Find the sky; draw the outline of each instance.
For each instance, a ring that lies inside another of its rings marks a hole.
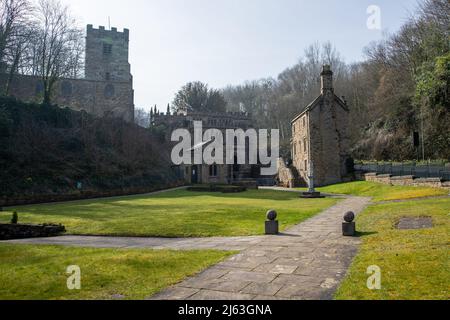
[[[130,60],[134,82],[136,108],[144,108],[148,110],[156,104],[162,112],[173,99],[176,92],[186,83],[192,81],[201,81],[214,88],[220,88],[262,78],[277,77],[279,73],[297,63],[306,48],[313,43],[331,41],[348,63],[364,60],[363,49],[371,42],[382,39],[384,34],[396,32],[413,12],[418,0],[208,0],[60,0],[69,6],[83,29],[88,24],[108,26],[108,16],[113,27],[130,29]],[[366,11],[371,4],[380,7],[380,29],[368,29],[367,20],[372,16]]]

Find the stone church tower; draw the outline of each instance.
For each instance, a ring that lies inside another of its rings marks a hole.
[[[300,179],[305,185],[308,181],[308,170],[313,164],[314,182],[316,186],[321,186],[344,182],[352,170],[352,160],[350,156],[349,123],[349,108],[344,100],[335,95],[333,85],[333,73],[330,66],[324,66],[321,75],[321,94],[296,117],[292,122],[293,137],[292,144],[293,165]]]
[[[106,31],[102,26],[95,30],[92,25],[87,25],[85,61],[85,78],[88,80],[111,81],[122,81],[126,82],[132,80],[129,59],[129,30],[124,28],[123,32],[118,32],[116,27]]]

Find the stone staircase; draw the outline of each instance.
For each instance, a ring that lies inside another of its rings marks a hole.
[[[257,180],[252,178],[252,167],[250,166],[241,166],[240,170],[234,174],[233,185],[242,186],[251,189],[256,189],[258,185]]]
[[[278,161],[278,178],[280,186],[288,188],[304,187],[308,185],[307,184],[301,177],[298,173],[298,171],[292,166],[287,166],[282,158],[281,157]]]
[[[307,187],[308,185],[308,184],[299,174],[297,170],[297,169],[292,166],[289,167],[289,168],[292,172],[294,176],[294,187]]]
[[[258,183],[256,179],[246,178],[244,179],[238,179],[234,181],[233,185],[241,186],[245,187],[249,189],[257,189],[258,185]]]
[[[442,187],[445,188],[450,189],[450,181],[443,181],[442,183]]]

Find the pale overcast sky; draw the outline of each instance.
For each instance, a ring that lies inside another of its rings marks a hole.
[[[372,41],[381,39],[383,32],[395,32],[406,20],[416,6],[418,0],[208,0],[61,0],[68,3],[83,27],[88,24],[108,26],[108,16],[111,17],[111,27],[130,28],[130,59],[134,81],[136,107],[150,108],[157,103],[159,110],[165,110],[177,90],[189,81],[202,81],[218,89],[230,84],[239,84],[245,81],[268,77],[276,77],[280,72],[296,63],[306,47],[317,41],[324,42],[329,40],[336,46],[347,62],[359,61],[363,58],[362,49]],[[366,11],[371,4],[381,7],[382,31],[369,30],[366,25],[369,16]]]

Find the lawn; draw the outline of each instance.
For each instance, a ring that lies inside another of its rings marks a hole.
[[[410,199],[435,196],[444,196],[449,194],[449,190],[441,189],[437,188],[423,187],[395,186],[389,186],[391,185],[362,181],[338,184],[317,189],[324,193],[329,193],[351,195],[372,197],[375,202]]]
[[[229,252],[211,251],[172,251],[93,249],[49,246],[4,245],[3,243],[0,247],[0,300],[106,300],[118,298],[130,299],[134,300],[147,298],[163,289],[199,272],[233,254]],[[81,268],[81,290],[67,290],[67,280],[70,275],[66,274],[67,266],[76,265]]]
[[[231,194],[192,192],[185,190],[178,190],[160,194],[90,200],[51,204],[26,206],[7,208],[5,212],[0,212],[0,222],[9,222],[13,211],[18,211],[20,223],[61,223],[65,225],[69,234],[85,235],[187,237],[234,236],[259,235],[264,233],[265,213],[272,208],[278,211],[281,230],[301,222],[337,203],[337,199],[320,199],[316,200],[300,199],[298,194],[285,192],[266,190],[251,190],[243,193]]]
[[[450,199],[434,199],[428,200],[374,205],[358,216],[357,225],[362,237],[363,242],[360,252],[353,262],[348,276],[336,294],[336,299],[347,299],[358,300],[365,299],[388,300],[422,300],[439,299],[446,300],[450,298],[450,259],[449,254],[450,232]],[[435,228],[419,230],[398,230],[394,227],[401,217],[420,217],[427,216],[432,217]],[[366,283],[369,276],[366,272],[367,268],[373,265],[380,266],[382,274],[382,289],[372,291],[367,288]]]

